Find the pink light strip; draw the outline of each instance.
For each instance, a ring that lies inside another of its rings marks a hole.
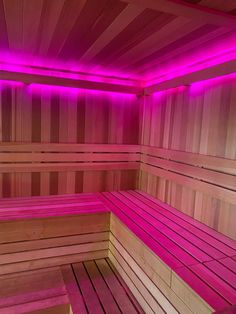
[[[151,84],[155,84],[160,83],[164,81],[172,79],[188,74],[196,72],[200,70],[218,65],[228,61],[235,60],[236,58],[236,48],[234,47],[229,49],[228,49],[214,55],[199,59],[196,61],[181,65],[171,69],[166,69],[164,73],[157,77],[151,80],[149,80],[147,85],[150,86]]]
[[[99,90],[87,89],[72,87],[60,86],[56,85],[40,84],[36,83],[32,83],[27,86],[28,90],[28,91],[37,93],[46,92],[44,91],[59,93],[69,94],[72,96],[76,96],[85,91],[87,92],[85,93],[92,93],[96,95],[103,95],[107,94],[109,95],[113,95],[117,97],[121,97],[121,95],[132,98],[136,97],[136,95],[128,93],[120,92],[109,91]]]

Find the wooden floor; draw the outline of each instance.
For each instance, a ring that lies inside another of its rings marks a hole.
[[[3,276],[0,283],[0,314],[38,313],[43,314],[47,313],[54,314],[64,314],[71,313],[75,314],[92,313],[96,314],[103,313],[144,313],[128,288],[124,282],[117,273],[114,267],[108,259],[98,259],[85,262],[82,262],[56,267],[12,274]]]

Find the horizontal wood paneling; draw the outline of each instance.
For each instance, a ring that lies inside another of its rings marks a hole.
[[[236,165],[236,140],[235,81],[231,79],[223,79],[216,81],[203,82],[187,87],[182,87],[145,97],[145,104],[143,110],[142,146],[141,169],[139,187],[152,195],[221,232],[235,239],[236,235],[234,222],[236,217],[235,199],[236,195]]]
[[[22,271],[55,266],[77,261],[106,257],[107,253],[109,236],[109,213],[104,213],[94,214],[92,213],[87,215],[83,214],[53,218],[35,219],[24,220],[24,218],[15,221],[1,222],[0,243],[0,275]]]
[[[39,88],[35,89],[19,84],[4,83],[0,89],[0,197],[9,197],[74,193],[82,192],[134,188],[136,183],[139,157],[136,153],[140,151],[137,145],[139,141],[139,101],[136,96],[131,95],[79,90],[77,94],[72,90],[61,90]]]

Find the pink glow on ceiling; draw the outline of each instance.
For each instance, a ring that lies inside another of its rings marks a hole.
[[[96,82],[105,82],[109,83],[130,85],[132,86],[140,84],[140,82],[127,73],[125,74],[120,72],[116,70],[102,70],[91,73],[88,68],[86,72],[81,70],[81,66],[77,64],[70,62],[63,62],[55,61],[47,59],[38,59],[32,56],[18,55],[9,54],[9,53],[0,52],[0,70],[3,70],[22,73],[44,75],[64,78],[77,79],[81,79]]]
[[[125,75],[116,71],[105,70],[95,73],[83,73],[78,70],[83,68],[72,62],[63,63],[47,59],[38,59],[32,56],[20,55],[13,55],[9,53],[0,53],[0,70],[27,74],[42,75],[53,77],[83,80],[94,82],[105,83],[141,87],[149,86],[173,79],[218,65],[223,64],[229,61],[236,60],[236,35],[231,35],[223,40],[216,42],[205,47],[207,50],[200,49],[196,50],[186,58],[182,57],[172,60],[172,62],[163,64],[161,68],[155,71],[155,77],[153,80],[153,74],[145,85],[144,82],[136,79],[134,80],[130,74]],[[47,88],[52,90],[53,89],[58,91],[66,90],[76,94],[80,89],[72,87],[53,86]],[[46,91],[47,87],[43,87]],[[178,84],[185,84],[183,82]],[[95,92],[100,93],[100,91]]]
[[[154,92],[152,95],[156,97],[159,97],[164,94],[166,95],[170,93],[170,94],[187,91],[189,92],[191,96],[195,96],[202,95],[207,89],[219,86],[223,86],[225,84],[236,83],[236,73],[232,73],[230,74],[216,77],[191,83],[192,84],[186,85],[182,85],[175,87],[159,91]]]
[[[194,49],[194,51],[190,51],[187,55],[180,56],[170,61],[160,65],[155,71],[153,70],[149,73],[148,85],[156,84],[156,83],[171,79],[187,74],[191,73],[210,67],[230,61],[236,59],[236,35],[231,35],[223,40],[219,40],[213,44],[212,43],[205,46],[203,50],[202,46],[198,49]]]
[[[197,62],[193,62],[185,64],[178,65],[173,68],[173,66],[167,69],[162,71],[158,77],[148,82],[148,85],[153,84],[157,84],[161,82],[173,79],[188,74],[192,73],[224,63],[236,59],[236,48],[233,50],[225,51],[218,55],[213,56],[200,60],[195,61]]]

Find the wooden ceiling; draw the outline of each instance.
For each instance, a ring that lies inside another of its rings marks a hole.
[[[33,62],[35,58],[55,62],[64,66],[74,64],[78,70],[88,72],[99,73],[110,73],[115,75],[126,76],[142,80],[146,80],[153,76],[153,70],[176,57],[185,55],[197,48],[203,47],[210,42],[235,33],[236,25],[236,0],[125,0],[121,1],[117,0],[0,0],[0,50],[14,55],[27,54],[29,62]]]

